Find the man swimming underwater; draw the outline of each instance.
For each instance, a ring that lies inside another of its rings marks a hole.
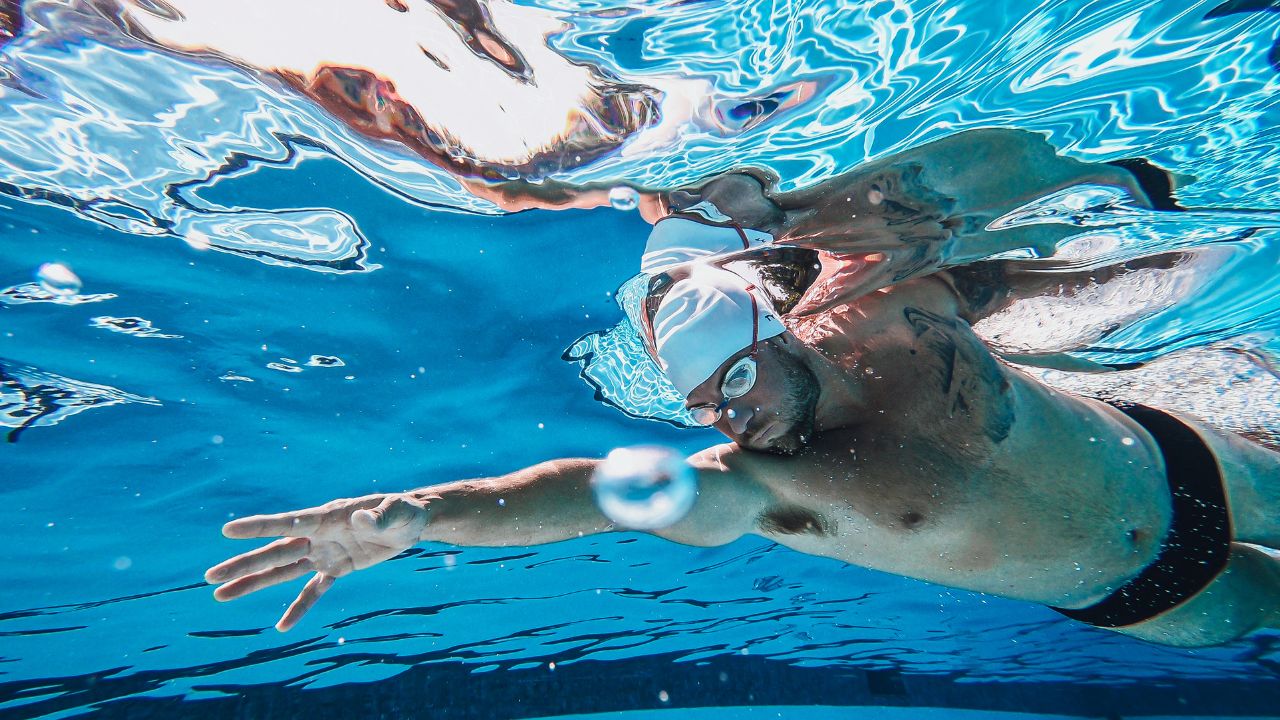
[[[649,348],[698,421],[715,427],[731,440],[688,458],[700,481],[697,501],[685,519],[652,533],[680,543],[708,546],[729,543],[746,534],[761,535],[796,550],[937,583],[1048,605],[1078,620],[1156,642],[1189,646],[1226,642],[1260,627],[1280,625],[1280,561],[1254,546],[1280,547],[1280,455],[1189,419],[1145,407],[1119,407],[1057,392],[996,360],[969,326],[991,303],[959,290],[949,273],[922,274],[942,264],[886,230],[885,260],[863,260],[885,276],[819,310],[782,314],[759,286],[711,262],[677,263],[660,269],[643,317]],[[233,520],[223,528],[228,538],[282,538],[222,563],[205,574],[225,601],[314,572],[276,628],[291,629],[337,578],[390,558],[422,540],[474,546],[534,545],[619,529],[597,510],[588,483],[598,459],[559,459],[494,478],[453,482],[411,491],[337,500],[316,508]],[[928,191],[941,196],[946,174],[925,163],[915,190],[855,185],[862,196],[813,193],[808,207],[788,207],[735,180],[741,190],[702,193],[728,221],[707,225],[740,231],[753,226],[775,237],[810,226],[812,235],[857,240],[827,223],[857,215],[868,234],[904,224],[873,210],[891,201],[909,210]],[[908,228],[946,227],[950,219],[980,213],[982,181],[933,220],[905,223]],[[964,223],[940,233],[913,233],[907,239],[937,237],[963,256]],[[1052,190],[1060,181],[1023,167],[1022,179]],[[785,218],[771,229],[751,208]],[[864,207],[840,216],[835,206],[856,201]],[[1083,172],[1110,174],[1111,170],[1080,164]]]

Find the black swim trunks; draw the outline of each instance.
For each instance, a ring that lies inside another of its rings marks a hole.
[[[1099,627],[1118,628],[1142,622],[1174,608],[1198,594],[1222,572],[1229,558],[1232,533],[1223,479],[1213,454],[1195,431],[1167,413],[1140,405],[1112,404],[1141,425],[1153,436],[1163,455],[1172,499],[1172,516],[1169,528],[1156,559],[1135,578],[1098,603],[1082,609],[1053,608],[1067,617]]]

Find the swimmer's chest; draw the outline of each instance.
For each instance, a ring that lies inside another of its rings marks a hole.
[[[1065,482],[1030,482],[1028,476],[956,456],[928,443],[882,435],[847,433],[822,436],[792,463],[793,472],[773,488],[777,502],[760,516],[760,534],[795,549],[882,570],[984,590],[984,580],[1060,561],[1065,556],[1089,556],[1100,562],[1119,527],[1109,518],[1107,504],[1089,504],[1090,491]]]

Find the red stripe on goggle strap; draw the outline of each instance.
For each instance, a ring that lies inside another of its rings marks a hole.
[[[755,295],[755,286],[750,284],[746,287],[752,306],[752,313],[753,327],[752,332],[753,336],[750,356],[754,358],[758,352],[758,337],[759,315],[758,304]]]

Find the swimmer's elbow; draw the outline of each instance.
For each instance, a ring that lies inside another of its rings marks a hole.
[[[755,519],[769,503],[771,495],[755,478],[752,469],[739,461],[740,451],[736,445],[726,444],[710,448],[689,458],[689,462],[697,472],[698,482],[697,498],[689,513],[683,519],[669,527],[655,530],[653,534],[681,544],[706,547],[726,545],[755,530]]]

